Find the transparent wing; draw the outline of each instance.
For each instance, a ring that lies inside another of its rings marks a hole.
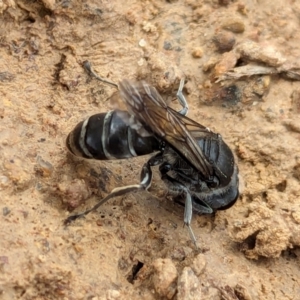
[[[135,116],[149,132],[153,132],[154,135],[164,140],[172,146],[198,170],[202,173],[205,178],[209,178],[213,173],[212,165],[209,163],[194,137],[206,137],[213,134],[209,129],[186,117],[180,114],[168,106],[155,88],[142,81],[140,82],[131,82],[127,80],[123,80],[119,84],[120,93],[127,106],[129,113]]]

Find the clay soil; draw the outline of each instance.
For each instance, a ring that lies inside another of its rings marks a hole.
[[[218,77],[234,67],[257,64],[274,68],[299,65],[300,42],[300,6],[297,0],[254,0],[236,1],[232,0],[124,1],[92,0],[82,1],[60,0],[0,0],[0,221],[0,299],[237,299],[300,299],[300,84],[297,76],[292,79],[284,73],[263,74],[216,82]],[[149,192],[133,193],[110,200],[95,212],[66,226],[63,221],[71,214],[85,210],[107,195],[114,187],[138,183],[141,167],[148,157],[108,161],[85,160],[68,154],[65,145],[66,137],[78,122],[96,113],[108,111],[119,105],[110,100],[119,97],[116,89],[89,77],[81,65],[88,59],[98,74],[117,83],[124,78],[146,81],[155,86],[170,105],[179,108],[174,100],[180,79],[185,77],[184,93],[189,103],[189,117],[221,134],[236,156],[240,177],[240,197],[232,208],[208,216],[194,214],[192,223],[199,249],[194,246],[183,223],[183,207],[174,203],[155,168],[153,183]]]

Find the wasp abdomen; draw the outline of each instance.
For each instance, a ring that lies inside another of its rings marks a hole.
[[[74,155],[86,158],[102,160],[128,158],[148,154],[159,150],[159,143],[155,137],[151,135],[146,137],[139,134],[127,124],[125,120],[130,118],[129,112],[113,110],[107,113],[96,114],[79,123],[68,136],[66,142],[68,150]]]

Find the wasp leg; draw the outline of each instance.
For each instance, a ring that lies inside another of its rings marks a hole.
[[[83,66],[84,68],[90,76],[94,77],[100,81],[101,81],[108,84],[113,86],[117,88],[118,90],[118,85],[115,83],[107,80],[97,75],[93,70],[91,64],[88,60],[87,60],[83,62]]]
[[[196,185],[198,182],[198,181],[194,179],[190,176],[185,174],[181,169],[176,168],[172,168],[173,171],[176,172],[176,175],[180,176],[183,180],[190,184]]]
[[[124,186],[125,187],[119,187],[112,190],[110,194],[108,194],[105,198],[101,200],[95,205],[90,209],[78,214],[70,216],[64,221],[65,226],[66,225],[80,217],[84,216],[97,209],[111,198],[123,195],[133,191],[140,190],[147,190],[150,188],[152,180],[152,172],[151,167],[162,163],[162,153],[160,152],[154,156],[149,159],[147,163],[144,164],[141,172],[140,179],[140,184]]]
[[[183,108],[179,112],[180,114],[186,116],[188,112],[189,107],[188,106],[186,99],[184,96],[182,91],[184,86],[185,79],[183,77],[180,82],[180,84],[176,95],[179,102]]]
[[[192,216],[193,208],[192,199],[190,194],[187,188],[181,183],[177,180],[167,174],[171,169],[170,165],[166,163],[165,163],[161,165],[159,169],[161,174],[161,178],[170,189],[171,192],[176,195],[184,195],[185,199],[184,218],[184,225],[187,226],[190,236],[192,240],[196,247],[197,248],[197,244],[195,236],[191,227]]]
[[[197,212],[203,214],[211,214],[214,212],[212,208],[204,201],[196,197],[192,197],[192,209]],[[176,172],[176,175],[181,178],[186,182],[192,185],[194,185],[198,184],[198,181],[194,180],[190,177],[189,177],[181,170],[176,168],[172,168],[172,171]],[[166,173],[171,170],[171,165],[165,163],[161,165],[161,172],[165,172]],[[175,199],[175,202],[177,202],[182,205],[185,205],[180,201],[176,201]]]
[[[193,206],[193,210],[200,214],[212,214],[214,211],[209,205],[200,199],[196,197],[193,197],[192,200]]]

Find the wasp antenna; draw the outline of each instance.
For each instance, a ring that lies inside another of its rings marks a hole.
[[[114,86],[115,88],[119,89],[118,84],[115,83],[105,79],[96,74],[93,70],[91,65],[90,61],[87,60],[83,62],[83,66],[84,68],[90,76],[94,77],[98,80],[110,85]]]

